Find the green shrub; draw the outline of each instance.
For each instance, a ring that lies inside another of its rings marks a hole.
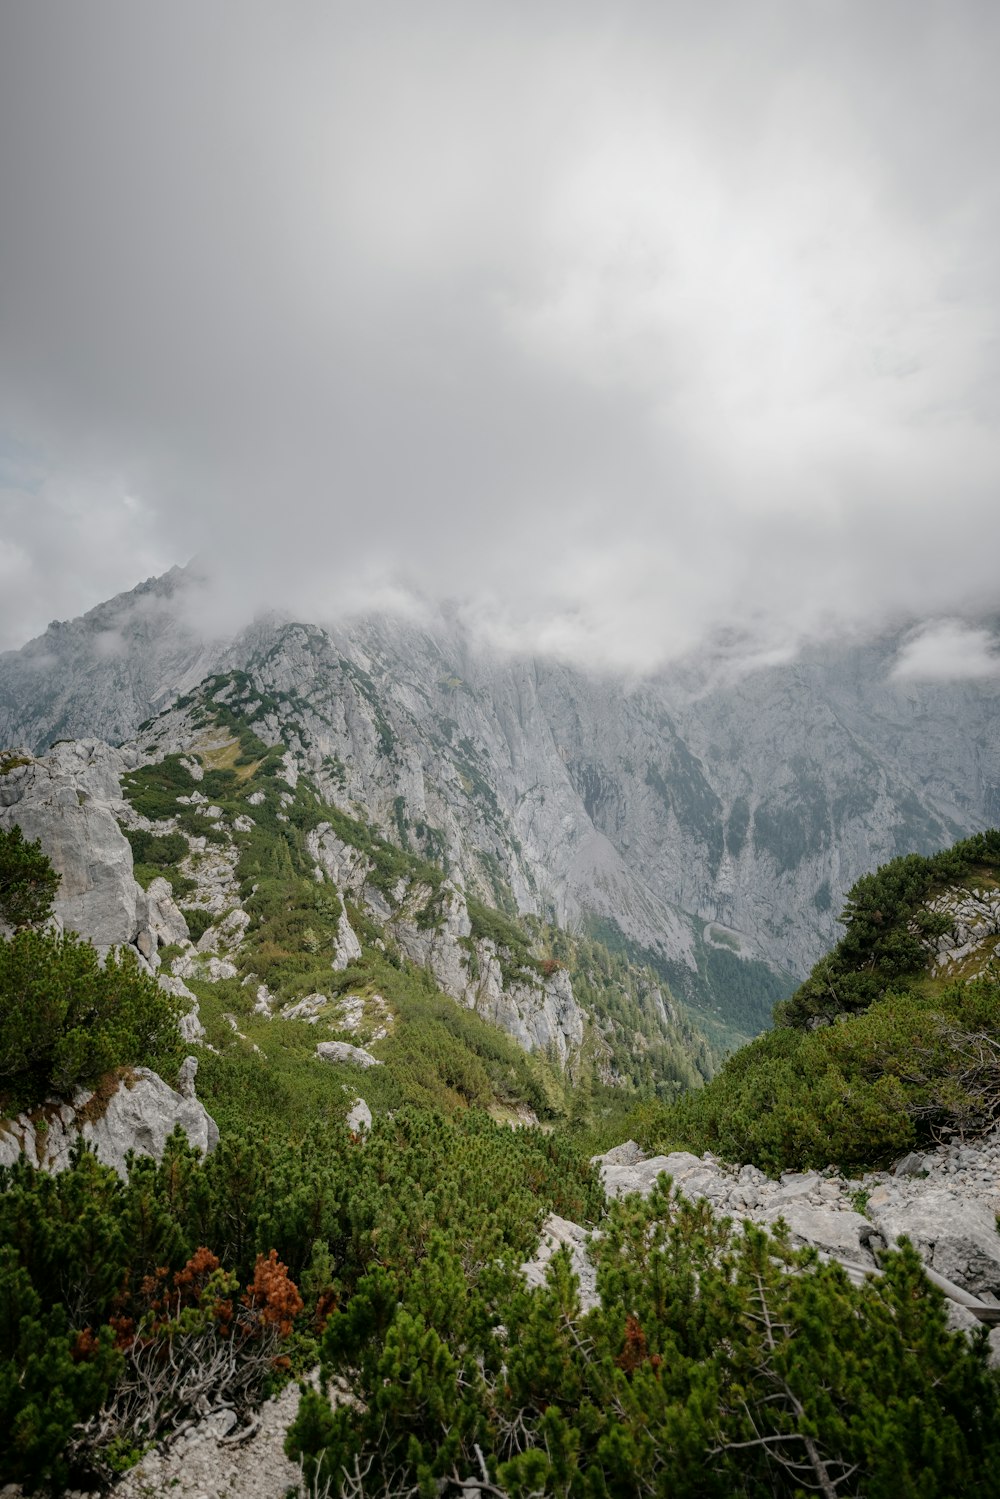
[[[161,873],[166,869],[179,863],[188,854],[188,845],[186,839],[178,832],[161,835],[156,835],[146,831],[126,829],[125,834],[131,846],[134,860],[137,864],[156,867]]]
[[[39,924],[50,914],[61,876],[53,870],[50,860],[41,850],[40,841],[25,842],[21,828],[16,824],[8,830],[0,829],[0,922],[16,927]]]
[[[481,1257],[426,1217],[420,1248],[403,1259],[378,1257],[332,1314],[321,1342],[322,1392],[306,1392],[285,1444],[315,1491],[347,1496],[360,1472],[367,1492],[433,1494],[477,1487],[516,1498],[670,1494],[695,1499],[853,1492],[875,1499],[938,1494],[989,1496],[995,1487],[1000,1386],[988,1369],[986,1341],[948,1333],[942,1295],[927,1284],[911,1248],[891,1257],[884,1276],[856,1288],[841,1269],[750,1226],[740,1233],[713,1219],[708,1205],[674,1201],[662,1183],[647,1202],[616,1202],[592,1247],[602,1305],[583,1318],[565,1250],[554,1256],[545,1286],[529,1291],[518,1274],[515,1245],[498,1243],[492,1257]],[[332,1410],[325,1396],[326,1380],[349,1377],[355,1399]]]
[[[913,1146],[931,1144],[943,1134],[981,1132],[997,1121],[1000,1105],[1000,985],[984,979],[972,984],[957,984],[935,996],[887,993],[862,1013],[807,1032],[785,1028],[761,1036],[728,1059],[716,1077],[702,1091],[684,1098],[655,1121],[655,1143],[710,1149],[729,1160],[753,1163],[772,1172],[837,1164],[847,1171],[884,1164]]]
[[[40,1102],[51,1090],[65,1095],[79,1085],[92,1083],[111,1068],[131,1064],[154,1065],[177,1056],[179,1003],[139,969],[135,956],[128,950],[110,954],[103,966],[95,949],[72,933],[56,934],[27,930],[0,944],[0,1092],[6,1112]]]
[[[830,1020],[842,1013],[860,1013],[891,988],[897,991],[924,975],[928,959],[925,941],[948,927],[947,919],[927,911],[923,905],[935,889],[960,882],[979,866],[994,868],[1000,864],[1000,830],[991,830],[969,838],[930,858],[913,854],[892,861],[859,880],[849,892],[841,918],[847,931],[831,952],[818,962],[804,984],[775,1008],[775,1025],[803,1028],[815,1020]]]
[[[122,783],[124,795],[137,813],[155,821],[170,818],[179,811],[175,801],[178,795],[191,793],[196,785],[180,754],[167,755],[160,763],[142,767],[124,777]]]
[[[191,941],[196,944],[213,922],[213,917],[212,913],[202,908],[182,907],[181,912],[185,919]]]

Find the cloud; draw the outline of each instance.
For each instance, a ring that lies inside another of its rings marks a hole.
[[[1000,678],[1000,641],[989,630],[972,627],[958,620],[946,620],[929,624],[904,644],[890,674],[892,679],[906,681],[969,681]]]
[[[1000,105],[989,65],[1000,38],[1000,12],[981,4],[890,0],[875,6],[568,4],[481,9],[462,5],[240,4],[58,7],[41,2],[0,16],[0,200],[5,204],[0,299],[0,431],[18,445],[0,474],[5,539],[18,549],[0,603],[0,644],[198,554],[218,617],[246,616],[267,603],[320,619],[371,607],[425,608],[448,598],[478,631],[501,643],[642,671],[730,628],[756,653],[789,652],[802,637],[901,617],[948,616],[994,603],[1000,467],[996,144]]]

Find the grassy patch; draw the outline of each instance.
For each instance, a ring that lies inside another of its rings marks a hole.
[[[192,750],[207,771],[232,771],[234,783],[242,783],[250,779],[262,764],[266,754],[255,758],[247,755],[239,737],[235,736],[223,745],[211,746],[196,742]]]

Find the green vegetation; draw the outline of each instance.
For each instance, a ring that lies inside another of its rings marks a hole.
[[[494,944],[505,982],[539,987],[567,972],[590,1025],[567,1073],[441,994],[431,973],[407,960],[378,900],[355,904],[317,874],[307,835],[324,822],[367,863],[366,884],[430,933],[443,922],[445,872],[415,850],[437,851],[441,840],[393,806],[398,846],[324,801],[308,777],[283,780],[284,746],[262,741],[288,707],[235,673],[194,696],[191,711],[232,737],[207,749],[197,784],[178,755],[132,773],[126,789],[135,809],[171,828],[130,834],[137,870],[191,886],[177,871],[190,834],[233,841],[241,902],[251,920],[226,982],[193,981],[206,1031],[198,1091],[222,1130],[220,1147],[204,1162],[176,1135],[161,1163],[136,1159],[126,1183],[82,1150],[56,1179],[21,1164],[0,1171],[0,1472],[32,1489],[108,1482],[147,1447],[198,1416],[199,1382],[226,1352],[225,1401],[241,1418],[278,1380],[320,1364],[324,1381],[346,1379],[358,1398],[333,1410],[324,1392],[306,1391],[287,1445],[318,1494],[456,1496],[472,1487],[513,1499],[862,1493],[869,1499],[991,1494],[1000,1450],[1000,1382],[987,1368],[985,1334],[972,1342],[948,1332],[942,1304],[908,1248],[887,1258],[885,1276],[856,1288],[838,1268],[749,1226],[740,1233],[659,1186],[648,1201],[606,1205],[588,1156],[630,1136],[655,1149],[687,1146],[777,1170],[835,1162],[852,1171],[943,1135],[980,1132],[1000,1115],[1000,981],[945,984],[927,979],[924,943],[939,927],[924,904],[943,885],[995,879],[1000,834],[982,835],[937,858],[897,860],[850,892],[844,940],[779,1011],[780,1025],[715,1068],[716,1054],[664,982],[665,965],[609,927],[580,937],[518,914],[495,854],[480,857],[496,908],[470,898],[469,966],[483,940]],[[25,929],[0,946],[0,1104],[4,1112],[104,1079],[142,1062],[172,1073],[180,1056],[174,1003],[126,955],[105,964],[79,940]],[[782,979],[740,959],[723,934],[697,947],[699,998],[715,1042],[765,1021]],[[549,1211],[602,1231],[592,1246],[602,1304],[582,1316],[567,1256],[555,1255],[545,1284],[530,1290],[519,1272]],[[673,761],[653,790],[706,817],[698,765]],[[46,863],[37,846],[9,839],[7,857],[35,874],[27,910],[45,914]],[[381,1065],[365,1070],[317,1058],[316,1041],[335,1038],[369,1046]],[[259,983],[283,1006],[315,994],[313,1023],[254,1010]],[[341,972],[331,962],[344,909],[363,949]],[[370,1134],[350,1135],[342,1121],[360,1089],[376,1117]],[[180,797],[197,788],[223,811],[224,833]],[[184,915],[196,940],[213,918],[191,905]],[[750,836],[734,806],[726,837]],[[535,1115],[541,1126],[511,1130],[505,1121]]]
[[[244,1128],[264,1116],[278,1129],[296,1134],[317,1120],[341,1121],[359,1089],[375,1112],[395,1109],[403,1104],[431,1107],[450,1115],[478,1107],[501,1114],[528,1108],[547,1119],[562,1110],[566,1082],[546,1059],[527,1055],[510,1037],[438,993],[426,975],[415,969],[403,970],[374,954],[363,966],[337,976],[344,988],[364,996],[375,1021],[391,1016],[391,1032],[372,1046],[383,1065],[360,1076],[357,1067],[320,1060],[315,1056],[316,1041],[333,1037],[364,1044],[367,1034],[314,1026],[302,1020],[264,1018],[252,1012],[249,991],[235,981],[213,985],[195,983],[208,1039],[218,1052],[202,1056],[198,1093],[225,1133]],[[225,1012],[235,1015],[246,1041],[240,1039],[222,1017]],[[387,1009],[374,1002],[376,993]]]
[[[889,1163],[907,1150],[956,1134],[976,1134],[997,1120],[996,1091],[1000,1081],[1000,985],[985,979],[971,985],[957,984],[931,997],[910,993],[887,994],[848,1022],[805,1032],[784,1028],[767,1033],[727,1060],[717,1077],[699,1095],[691,1095],[658,1120],[653,1132],[660,1140],[699,1150],[709,1149],[730,1160],[754,1163],[772,1172],[836,1164],[848,1172]]]
[[[71,933],[57,935],[26,929],[0,945],[0,1118],[41,1102],[52,1091],[67,1095],[78,1085],[92,1084],[113,1068],[135,1063],[176,1068],[178,1060],[177,1002],[141,971],[131,951],[112,953],[102,965],[94,948]]]
[[[0,775],[7,775],[15,769],[31,764],[32,760],[29,756],[19,755],[10,751],[0,752]]]
[[[910,1148],[987,1129],[1000,1115],[1000,983],[988,972],[973,982],[944,983],[928,976],[928,941],[950,923],[925,908],[939,890],[995,882],[1000,859],[1000,833],[991,830],[932,857],[912,855],[891,862],[852,887],[844,910],[845,935],[792,997],[776,1008],[777,1027],[734,1054],[705,1089],[642,1121],[646,1143],[713,1151],[733,1161],[752,1162],[772,1172],[836,1164],[849,1171],[888,1162]]]
[[[565,1251],[556,1256],[544,1287],[528,1291],[502,1241],[486,1252],[464,1223],[461,1242],[429,1221],[408,1255],[372,1265],[329,1319],[320,1343],[324,1377],[347,1377],[356,1400],[333,1411],[322,1393],[306,1391],[286,1444],[317,1492],[350,1495],[360,1473],[369,1493],[458,1494],[464,1483],[511,1496],[677,1495],[697,1499],[849,1492],[877,1499],[924,1495],[988,1495],[1000,1451],[998,1383],[986,1366],[985,1334],[973,1344],[947,1330],[942,1298],[926,1284],[913,1251],[891,1256],[885,1276],[856,1289],[841,1269],[755,1229],[737,1235],[706,1208],[672,1201],[662,1185],[646,1203],[614,1204],[593,1249],[603,1305],[582,1318]]]
[[[0,922],[18,928],[43,922],[50,913],[61,878],[42,851],[39,841],[25,842],[20,826],[15,824],[10,830],[0,829]]]
[[[161,877],[168,879],[175,898],[181,897],[194,887],[194,882],[181,875],[177,867],[188,851],[187,842],[179,832],[157,835],[144,831],[126,829],[125,835],[131,845],[134,862],[133,871],[135,880],[146,889],[154,878]]]
[[[590,917],[585,926],[588,936],[640,967],[651,969],[661,981],[689,1010],[692,1020],[702,1029],[715,1053],[731,1052],[771,1024],[774,1006],[793,991],[794,981],[757,960],[740,958],[737,954],[705,941],[697,930],[692,934],[696,967],[694,971],[682,962],[665,959],[661,953],[645,948],[626,936],[612,919]]]
[[[202,908],[183,907],[180,912],[185,918],[190,939],[193,943],[197,944],[203,934],[212,924],[213,918],[210,912]]]
[[[945,851],[929,857],[913,854],[894,860],[858,881],[849,893],[842,917],[847,930],[833,950],[815,966],[808,980],[775,1013],[776,1024],[800,1027],[814,1020],[831,1020],[842,1013],[858,1013],[891,989],[897,990],[924,976],[927,959],[926,940],[943,930],[949,923],[924,909],[926,901],[940,888],[960,886],[981,870],[992,880],[1000,863],[1000,831],[992,830],[963,841]]]
[[[179,1042],[177,1002],[140,970],[134,952],[112,952],[102,964],[94,947],[72,934],[38,929],[49,914],[59,879],[38,843],[25,843],[18,826],[0,834],[0,915],[18,928],[9,940],[0,940],[0,1119],[41,1103],[52,1092],[69,1096],[78,1085],[93,1084],[112,1070],[133,1063],[176,1065]]]
[[[676,1005],[669,989],[651,967],[633,962],[625,952],[612,952],[600,941],[543,928],[545,948],[569,971],[575,997],[593,1019],[617,1081],[618,1089],[606,1090],[612,1098],[626,1094],[631,1108],[637,1094],[671,1100],[690,1088],[698,1089],[716,1069],[717,1056],[686,1010]],[[583,1112],[578,1100],[575,1105],[577,1117]],[[606,1097],[601,1109],[609,1107]]]
[[[341,1127],[315,1123],[301,1136],[285,1140],[268,1123],[225,1139],[204,1163],[175,1135],[161,1164],[135,1160],[127,1185],[82,1150],[69,1170],[54,1179],[23,1164],[0,1170],[0,1468],[6,1478],[61,1491],[66,1484],[107,1478],[150,1443],[198,1414],[199,1381],[225,1339],[233,1339],[230,1404],[243,1413],[274,1379],[277,1355],[304,1371],[316,1359],[316,1339],[335,1307],[350,1304],[371,1273],[399,1283],[440,1244],[473,1274],[495,1275],[494,1265],[512,1266],[530,1252],[544,1213],[555,1210],[587,1221],[601,1208],[593,1170],[563,1143],[534,1131],[512,1131],[470,1111],[453,1120],[404,1108],[391,1120],[379,1120],[362,1147]],[[140,1364],[152,1398],[136,1400]]]
[[[176,803],[178,795],[191,793],[197,785],[179,754],[172,754],[155,764],[147,765],[128,774],[123,780],[123,792],[136,812],[151,820],[158,821],[176,816],[181,810]]]

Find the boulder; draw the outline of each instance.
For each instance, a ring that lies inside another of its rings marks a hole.
[[[610,1197],[621,1197],[636,1192],[648,1197],[661,1173],[669,1174],[688,1196],[709,1195],[704,1191],[690,1191],[687,1179],[697,1176],[697,1181],[691,1184],[700,1188],[707,1185],[709,1176],[715,1175],[702,1159],[688,1152],[681,1151],[645,1159],[633,1159],[634,1152],[627,1150],[625,1161],[617,1155],[621,1147],[617,1147],[606,1155],[595,1157],[594,1162],[598,1167],[605,1190]]]
[[[193,1147],[208,1155],[219,1142],[218,1128],[194,1093],[195,1058],[186,1060],[177,1091],[151,1070],[138,1067],[119,1080],[107,1099],[89,1090],[78,1090],[71,1102],[51,1098],[39,1109],[0,1124],[0,1165],[14,1164],[22,1150],[31,1164],[55,1173],[67,1168],[73,1147],[81,1136],[102,1161],[127,1179],[127,1156],[131,1152],[160,1159],[169,1136],[179,1124]]]
[[[366,1050],[343,1042],[322,1042],[317,1044],[315,1055],[320,1059],[333,1063],[346,1063],[365,1068],[384,1065],[382,1061]]]
[[[603,1154],[592,1158],[592,1163],[600,1169],[602,1165],[615,1166],[633,1166],[641,1162],[645,1157],[642,1148],[633,1140],[629,1140]]]
[[[315,992],[284,1006],[281,1011],[282,1018],[301,1020],[311,1024],[316,1024],[321,1011],[331,1004],[330,997],[320,992]]]
[[[372,1125],[372,1115],[369,1107],[364,1099],[357,1098],[346,1116],[346,1122],[348,1129],[357,1134],[369,1132]]]
[[[792,1201],[767,1209],[755,1217],[770,1228],[780,1219],[785,1221],[794,1239],[822,1250],[833,1256],[874,1268],[875,1261],[866,1246],[873,1227],[864,1216],[852,1210],[839,1210],[811,1207],[801,1202]]]
[[[572,1269],[579,1281],[580,1310],[585,1314],[601,1303],[597,1292],[596,1271],[588,1255],[589,1231],[579,1225],[556,1215],[550,1215],[543,1224],[538,1248],[531,1260],[522,1265],[521,1272],[530,1288],[539,1287],[545,1284],[548,1267],[555,1253],[561,1248],[569,1249]]]
[[[893,1176],[898,1177],[917,1176],[924,1170],[924,1155],[917,1152],[909,1152],[893,1167]]]
[[[997,1232],[995,1211],[985,1204],[941,1187],[932,1187],[911,1199],[869,1200],[869,1216],[889,1245],[894,1245],[900,1236],[907,1236],[929,1266],[975,1296],[985,1292],[1000,1294],[1000,1236]]]

